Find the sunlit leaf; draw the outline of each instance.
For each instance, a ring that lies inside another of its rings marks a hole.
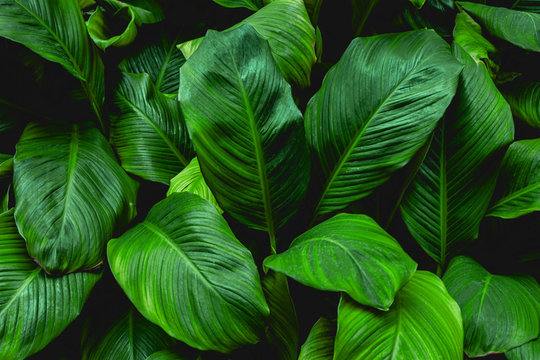
[[[325,318],[320,318],[313,326],[306,341],[302,346],[298,360],[332,360],[334,353],[334,344],[336,332],[336,320],[332,321]]]

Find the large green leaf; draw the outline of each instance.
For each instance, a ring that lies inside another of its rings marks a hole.
[[[234,30],[221,33],[209,31],[198,51],[182,66],[179,98],[204,177],[223,210],[250,227],[268,231],[270,236],[294,214],[306,191],[309,178],[309,156],[304,140],[302,115],[294,103],[289,86],[282,77],[273,61],[267,41],[260,37],[251,25],[244,25]]]
[[[13,218],[13,210],[0,214],[0,358],[4,360],[15,360],[22,359],[40,350],[61,333],[79,314],[91,290],[102,275],[91,273],[81,273],[71,274],[56,278],[47,277],[27,254],[24,240],[19,234]]]
[[[124,169],[145,179],[169,184],[170,179],[180,172],[189,162],[193,155],[193,150],[178,101],[159,92],[152,83],[148,74],[137,74],[123,73],[115,92],[114,101],[117,110],[110,115],[111,123],[111,142],[117,151]]]
[[[24,131],[18,143],[14,163],[14,188],[16,208],[15,217],[18,227],[26,241],[29,254],[49,273],[66,273],[93,268],[101,263],[106,242],[112,237],[115,227],[127,224],[135,214],[135,203],[138,184],[128,177],[116,161],[110,145],[97,129],[88,124],[67,126],[63,125],[41,125],[31,122]]]
[[[525,49],[535,51],[540,51],[540,14],[522,11],[512,10],[500,7],[494,7],[476,3],[466,2],[456,2],[475,18],[492,34],[497,37],[505,40]]]
[[[134,310],[131,307],[126,314],[122,314],[113,324],[110,329],[103,333],[89,334],[84,340],[82,348],[82,360],[95,360],[112,359],[135,360],[145,360],[151,355],[157,351],[167,349],[173,346],[176,341],[167,335],[162,329],[148,321]]]
[[[451,296],[457,301],[461,308],[465,333],[464,343],[465,351],[469,357],[483,356],[492,352],[504,352],[536,338],[540,335],[540,287],[532,277],[519,275],[513,276],[492,275],[476,262],[469,258],[461,256],[452,259],[444,276],[443,280]]]
[[[102,127],[101,110],[104,99],[104,67],[97,50],[91,43],[87,35],[86,27],[77,0],[0,0],[0,35],[14,41],[21,43],[48,60],[56,62],[60,64],[80,81],[89,99]]]
[[[410,232],[426,252],[441,265],[445,264],[448,258],[462,249],[467,242],[477,238],[480,223],[485,213],[494,190],[497,166],[492,159],[506,145],[512,141],[514,133],[513,122],[510,108],[493,83],[483,63],[478,63],[457,45],[454,45],[456,56],[466,66],[460,76],[458,91],[451,107],[437,127],[431,147],[413,182],[410,187],[401,208],[403,218]]]
[[[336,332],[336,322],[321,317],[314,325],[311,330],[306,341],[302,346],[298,360],[332,360],[334,353],[334,344]]]
[[[396,359],[419,360],[461,360],[463,356],[463,329],[459,306],[450,296],[441,280],[434,274],[419,270],[408,283],[397,293],[395,301],[389,311],[383,312],[364,307],[343,294],[338,309],[338,326],[336,335],[334,360],[391,360]]]
[[[353,40],[339,62],[328,72],[318,93],[310,100],[306,113],[306,130],[309,141],[320,161],[326,178],[324,188],[316,209],[318,215],[341,209],[355,201],[366,196],[387,180],[394,171],[404,166],[428,138],[453,97],[457,84],[457,76],[461,68],[450,52],[448,45],[433,31],[424,30],[397,34],[383,35]]]
[[[498,180],[498,187],[501,191],[496,194],[494,203],[490,209],[487,215],[505,218],[515,218],[527,214],[531,212],[540,210],[540,139],[524,140],[514,142],[508,149],[503,160],[501,171]]]
[[[496,51],[495,47],[486,39],[482,35],[482,31],[480,25],[475,22],[466,12],[457,13],[456,20],[456,24],[453,33],[454,40],[458,44],[474,59],[478,62],[483,61],[491,63],[489,59],[489,53],[492,53]]]
[[[503,94],[510,105],[513,113],[515,116],[524,121],[531,126],[536,128],[540,128],[540,81],[533,82],[529,81],[517,81],[512,83],[507,87],[503,88]]]
[[[146,318],[162,327],[167,333],[191,346],[204,350],[213,350],[228,352],[242,345],[257,342],[263,332],[264,318],[269,312],[251,253],[237,240],[225,221],[211,203],[195,195],[186,192],[173,194],[152,207],[145,221],[126,232],[121,238],[111,240],[108,245],[108,259],[115,278],[137,308]]]
[[[212,0],[215,2],[225,7],[231,8],[244,7],[249,9],[255,11],[263,7],[263,0]]]
[[[345,291],[357,302],[380,309],[387,310],[393,302],[395,293],[415,272],[417,264],[403,251],[398,242],[387,233],[373,220],[366,215],[339,214],[309,230],[295,239],[286,252],[266,258],[263,266],[285,274],[303,284],[322,290]]]
[[[523,360],[536,359],[540,359],[540,338],[535,340],[534,340],[527,343],[511,350],[505,353],[507,360]]]

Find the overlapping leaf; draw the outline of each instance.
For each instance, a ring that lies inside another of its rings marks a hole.
[[[234,30],[221,33],[209,31],[200,48],[182,67],[179,98],[204,177],[222,209],[243,223],[255,229],[267,230],[271,235],[292,216],[306,191],[309,175],[309,159],[304,140],[302,117],[292,98],[290,87],[281,76],[273,61],[267,41],[258,35],[251,25],[244,25]]]
[[[516,81],[503,89],[503,94],[510,105],[513,113],[515,116],[524,121],[531,126],[536,128],[540,128],[540,82],[522,81]]]
[[[453,31],[454,40],[458,44],[474,59],[478,62],[483,61],[490,62],[489,57],[489,53],[495,52],[495,47],[486,39],[482,35],[482,30],[479,24],[477,24],[466,12],[460,12],[456,17],[456,25]]]
[[[172,352],[167,350],[163,350],[155,353],[146,358],[146,360],[184,360],[184,358],[182,358],[178,355]]]
[[[463,248],[465,244],[478,236],[479,226],[487,208],[494,189],[497,165],[493,158],[506,145],[512,141],[514,134],[513,122],[510,108],[491,80],[484,64],[475,62],[470,56],[457,45],[454,45],[456,55],[465,66],[460,78],[458,90],[452,106],[437,127],[431,147],[413,182],[410,186],[401,208],[404,220],[410,232],[428,254],[440,264],[445,264],[448,258]]]
[[[106,242],[111,238],[116,227],[127,224],[135,214],[137,183],[130,179],[116,161],[114,154],[109,144],[97,129],[88,124],[67,126],[61,125],[41,125],[31,122],[26,128],[18,142],[14,163],[15,218],[19,229],[26,240],[29,254],[49,273],[66,273],[93,268],[101,263]]]
[[[334,344],[336,332],[336,322],[321,317],[314,325],[311,330],[306,341],[302,346],[298,360],[332,360],[334,353]]]
[[[79,273],[66,275],[58,278],[47,277],[44,273],[32,260],[27,254],[24,240],[19,234],[13,218],[13,210],[0,214],[0,358],[6,360],[22,359],[40,350],[63,331],[79,314],[91,290],[101,275],[90,273]]]
[[[167,333],[193,347],[228,352],[240,346],[257,342],[263,332],[264,318],[269,312],[251,253],[237,240],[225,221],[208,201],[189,193],[176,193],[161,201],[152,208],[145,221],[131,229],[121,237],[110,241],[108,247],[108,259],[114,276],[132,302],[146,318],[162,327]]]
[[[240,7],[244,7],[249,9],[255,11],[263,7],[263,0],[212,0],[215,2],[225,7],[234,8]]]
[[[448,360],[461,360],[463,356],[463,329],[459,306],[450,296],[441,280],[434,274],[419,270],[412,278],[396,295],[396,299],[389,311],[383,312],[363,307],[345,295],[342,296],[338,309],[338,326],[336,335],[334,360],[410,359],[427,360],[443,359]]]
[[[133,42],[137,35],[137,29],[135,19],[135,15],[132,9],[128,7],[124,7],[119,9],[113,13],[105,11],[98,7],[88,19],[88,33],[96,45],[100,48],[104,50],[110,46],[117,46],[115,47],[127,46]],[[114,32],[113,28],[117,28],[116,24],[126,23],[125,28],[123,27],[122,32],[118,33]]]
[[[454,95],[457,83],[457,76],[461,67],[451,54],[447,44],[433,31],[427,30],[354,39],[339,62],[328,72],[318,93],[310,100],[306,113],[306,130],[309,142],[318,156],[326,177],[324,188],[316,210],[317,215],[341,209],[372,192],[375,188],[385,182],[394,171],[404,166],[428,138]]]
[[[450,295],[457,301],[461,308],[465,333],[464,345],[466,354],[471,357],[483,356],[492,352],[504,352],[536,338],[540,335],[540,286],[532,277],[519,275],[515,276],[508,276],[492,275],[476,262],[469,258],[461,256],[451,261],[443,279]]]
[[[527,343],[511,350],[505,353],[506,358],[509,360],[520,360],[535,359],[540,358],[540,338],[535,340],[534,340]]]

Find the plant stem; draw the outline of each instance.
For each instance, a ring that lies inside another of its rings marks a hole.
[[[273,255],[277,254],[276,247],[276,240],[274,232],[272,231],[273,232],[269,232],[270,243],[271,253]]]
[[[439,277],[443,276],[442,275],[442,268],[441,264],[437,264],[437,266],[436,275]]]

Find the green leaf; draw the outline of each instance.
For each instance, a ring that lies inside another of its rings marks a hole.
[[[324,188],[315,212],[319,215],[342,209],[354,202],[368,195],[378,186],[385,182],[393,172],[407,164],[428,138],[454,95],[457,83],[457,76],[461,68],[450,52],[448,45],[433,31],[424,30],[397,34],[381,35],[353,40],[339,62],[328,72],[318,93],[310,100],[306,112],[306,131],[308,139],[319,159],[326,178]]]
[[[126,7],[133,11],[137,25],[145,24],[149,24],[158,22],[164,19],[164,15],[162,10],[159,4],[156,0],[104,0],[106,4],[116,11]]]
[[[137,29],[135,19],[135,15],[132,9],[128,7],[124,7],[119,9],[113,13],[109,11],[103,11],[103,9],[98,7],[89,18],[87,23],[89,35],[97,46],[104,50],[110,46],[120,47],[129,45],[133,42],[137,35]],[[114,30],[121,29],[121,32]]]
[[[40,350],[61,333],[79,314],[92,288],[100,278],[102,274],[86,273],[75,273],[56,278],[47,277],[27,254],[24,240],[19,234],[13,218],[13,209],[0,214],[0,358],[7,360],[24,358]]]
[[[203,350],[215,350],[227,353],[240,346],[257,342],[263,331],[264,318],[269,312],[264,297],[256,267],[251,254],[236,238],[225,221],[208,201],[189,193],[177,193],[166,198],[152,208],[145,221],[131,229],[122,236],[109,242],[107,252],[111,269],[117,281],[138,310],[149,320],[160,326],[170,335],[193,347]]]
[[[147,73],[154,84],[156,89],[163,93],[170,94],[177,94],[179,86],[179,68],[184,64],[185,59],[180,51],[176,47],[176,40],[169,41],[165,38],[161,38],[158,42],[151,42],[138,49],[137,53],[132,56],[125,59],[120,63],[120,67],[124,72],[137,73]]]
[[[460,76],[458,91],[451,107],[437,127],[431,147],[413,182],[410,186],[401,208],[403,218],[410,232],[426,252],[430,256],[441,265],[445,264],[448,258],[459,252],[468,242],[477,238],[480,223],[486,211],[495,186],[497,166],[492,163],[500,151],[513,140],[514,133],[513,122],[510,108],[493,83],[484,64],[475,62],[459,45],[454,45],[456,56],[465,66]]]
[[[110,114],[111,124],[111,142],[118,153],[122,166],[127,171],[148,180],[160,182],[168,185],[170,180],[188,164],[193,155],[193,151],[178,101],[159,92],[152,83],[148,74],[137,74],[123,73],[114,95],[115,112]]]
[[[466,12],[457,13],[456,20],[456,24],[453,33],[454,41],[458,44],[477,62],[485,60],[491,64],[493,63],[489,60],[489,53],[492,53],[496,51],[495,47],[487,40],[482,35],[482,31],[480,25],[475,22]]]
[[[318,23],[318,19],[323,0],[304,0],[304,3],[307,11],[311,20],[311,22],[315,27]]]
[[[187,59],[192,56],[194,52],[198,49],[204,39],[204,37],[200,37],[180,44],[177,47],[182,53],[186,60]]]
[[[177,354],[167,350],[165,350],[154,353],[145,359],[148,360],[182,360],[185,359],[181,357]]]
[[[121,315],[105,333],[91,334],[89,338],[85,338],[82,347],[82,360],[124,359],[129,360],[145,360],[151,355],[157,351],[167,349],[173,346],[176,341],[168,336],[162,329],[148,321],[131,308],[126,314]]]
[[[219,206],[212,192],[206,183],[200,170],[199,163],[197,157],[194,157],[188,165],[177,175],[171,179],[171,184],[167,193],[167,197],[174,193],[185,192],[189,192],[198,195],[207,200],[215,206],[220,214],[224,212]]]
[[[299,343],[298,338],[298,320],[294,304],[289,292],[289,288],[286,276],[272,271],[269,271],[263,278],[262,283],[263,289],[270,311],[270,315],[268,319],[269,327],[267,331],[267,337],[269,342],[277,347],[280,360],[297,360]]]
[[[519,275],[513,276],[492,275],[472,259],[462,256],[452,259],[444,276],[443,280],[451,296],[457,301],[461,308],[465,333],[464,347],[468,357],[478,357],[494,352],[504,352],[538,337],[540,333],[540,287],[532,277]]]
[[[215,2],[225,7],[232,8],[244,7],[254,11],[256,11],[264,6],[262,0],[212,0]]]
[[[102,129],[104,128],[101,116],[101,109],[104,99],[104,67],[97,50],[89,41],[86,28],[78,2],[74,0],[0,0],[0,36],[19,42],[46,59],[60,64],[75,77],[79,79],[95,111]]]
[[[540,358],[540,338],[535,340],[534,340],[527,343],[511,350],[505,353],[507,360],[521,360],[536,359]]]
[[[511,82],[508,87],[502,89],[503,94],[510,105],[513,113],[515,116],[524,121],[531,126],[540,129],[540,82],[522,81]]]
[[[106,242],[112,237],[115,227],[126,224],[135,216],[135,203],[138,184],[128,177],[116,161],[111,147],[98,130],[87,124],[67,126],[63,125],[41,125],[31,122],[24,131],[18,143],[14,163],[15,218],[19,229],[26,240],[29,254],[49,273],[59,274],[94,268],[101,263]]]
[[[540,51],[540,14],[528,12],[507,9],[500,7],[495,7],[469,2],[456,2],[471,15],[475,18],[491,33],[495,36],[527,50]]]
[[[434,274],[419,270],[412,278],[397,294],[395,302],[387,313],[364,307],[355,302],[345,295],[342,296],[338,309],[338,326],[336,335],[334,360],[410,359],[433,360],[437,359],[454,360],[461,360],[463,351],[463,329],[459,306],[450,296],[441,280]]]
[[[306,191],[309,178],[309,156],[304,141],[302,115],[294,103],[289,86],[284,80],[273,62],[268,44],[249,24],[231,31],[220,33],[210,30],[198,51],[182,66],[179,98],[204,177],[222,209],[241,222],[255,229],[267,230],[271,237],[295,212]]]
[[[13,168],[13,156],[8,154],[0,154],[0,180],[9,178],[12,176]]]
[[[417,264],[405,253],[396,240],[388,234],[373,220],[366,215],[339,214],[309,230],[295,239],[286,252],[277,255],[273,255],[264,260],[264,266],[287,275],[301,283],[321,290],[344,291],[359,303],[387,310],[393,302],[395,293],[414,274]]]
[[[488,216],[495,216],[508,219],[515,218],[527,214],[531,212],[540,210],[540,139],[524,140],[514,142],[508,149],[503,160],[501,168],[501,172],[498,179],[498,186],[501,190],[500,194],[497,194],[493,205],[488,212]]]
[[[314,325],[311,330],[306,341],[302,346],[298,360],[332,360],[334,353],[334,344],[336,332],[336,321],[329,320],[325,318],[320,318]]]
[[[421,9],[422,7],[426,1],[427,0],[409,0],[416,8]]]
[[[80,9],[84,9],[91,6],[95,4],[95,0],[78,0],[79,5]]]

